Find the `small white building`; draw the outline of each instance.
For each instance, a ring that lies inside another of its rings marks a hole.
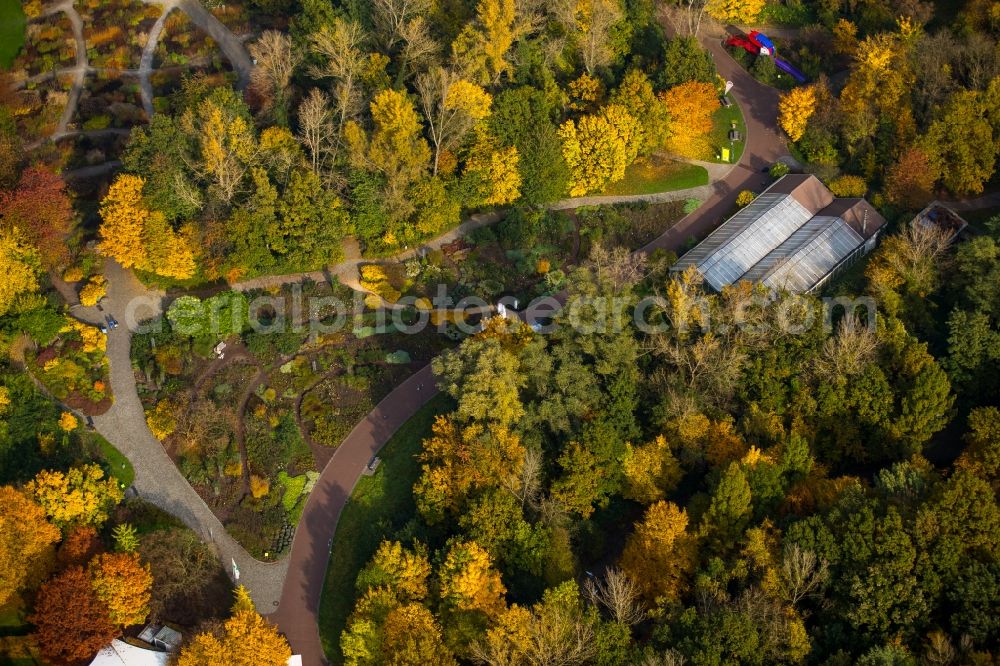
[[[172,654],[164,652],[138,647],[115,638],[110,645],[102,649],[91,662],[90,666],[168,666]]]

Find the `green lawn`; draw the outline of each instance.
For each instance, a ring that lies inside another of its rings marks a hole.
[[[20,0],[0,0],[0,68],[9,69],[24,43],[26,18],[21,6]]]
[[[733,153],[732,163],[738,163],[744,149],[746,137],[746,125],[741,111],[734,98],[730,95],[733,104],[728,108],[720,108],[713,116],[714,125],[711,137],[714,153],[711,160],[719,162],[720,148],[730,146],[728,135],[734,121],[736,123],[736,127],[745,140],[732,143]]]
[[[132,485],[134,478],[134,469],[129,460],[104,438],[96,433],[84,433],[84,439],[91,451],[105,463],[108,470],[126,488]]]
[[[423,438],[429,435],[434,417],[450,408],[450,399],[439,394],[399,429],[380,452],[381,463],[375,475],[361,477],[340,517],[335,535],[319,611],[319,627],[325,653],[333,665],[342,663],[339,645],[340,636],[355,602],[355,581],[359,571],[373,555],[383,538],[390,537],[416,514],[411,490],[420,473],[420,467],[414,456],[420,451]]]
[[[704,185],[708,183],[708,173],[704,167],[664,158],[655,155],[647,158],[641,158],[626,169],[624,179],[607,187],[601,195],[637,195],[673,191]]]

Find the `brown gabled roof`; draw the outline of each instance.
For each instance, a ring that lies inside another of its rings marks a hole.
[[[840,217],[864,238],[868,239],[887,222],[870,203],[861,198],[838,198],[818,212],[816,216]]]
[[[819,179],[809,174],[788,174],[779,179],[767,189],[768,192],[786,194],[790,195],[813,215],[817,215],[819,211],[828,206],[834,201],[833,195]]]

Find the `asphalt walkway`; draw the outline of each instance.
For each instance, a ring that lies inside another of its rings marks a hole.
[[[319,636],[318,611],[332,541],[339,517],[366,463],[417,410],[438,392],[428,365],[387,395],[374,411],[344,439],[330,463],[324,469],[316,489],[307,504],[293,542],[285,585],[278,610],[271,618],[288,637],[295,653],[301,654],[305,666],[317,666],[327,663]],[[736,195],[743,189],[760,190],[770,181],[765,169],[788,153],[785,144],[774,129],[777,117],[778,91],[755,81],[721,48],[721,35],[705,34],[701,41],[712,53],[720,74],[736,84],[732,92],[743,110],[747,126],[747,144],[739,165],[729,170],[723,178],[705,187],[706,201],[698,210],[684,218],[639,252],[647,253],[659,248],[678,250],[690,236],[701,237],[717,226],[735,206]]]

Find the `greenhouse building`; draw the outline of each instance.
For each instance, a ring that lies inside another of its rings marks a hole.
[[[744,280],[762,284],[772,289],[800,293],[811,292],[820,288],[834,275],[874,247],[885,220],[866,200],[859,198],[837,198],[813,175],[789,174],[779,179],[679,260],[671,270],[681,271],[694,266],[714,290],[720,291],[726,286]]]

